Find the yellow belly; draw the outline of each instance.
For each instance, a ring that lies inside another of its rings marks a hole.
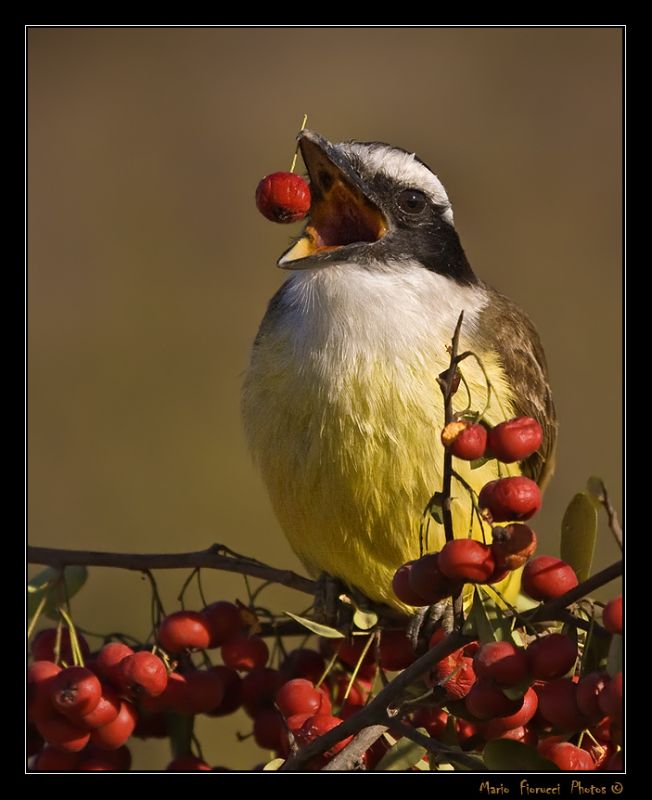
[[[363,591],[371,599],[403,609],[391,590],[392,575],[403,562],[419,557],[419,530],[425,503],[442,485],[443,448],[439,440],[443,422],[443,400],[435,377],[447,367],[448,356],[443,345],[387,358],[368,355],[325,360],[321,352],[309,359],[295,360],[283,335],[267,335],[259,342],[246,379],[243,397],[243,410],[247,435],[270,495],[274,509],[289,542],[312,575],[324,571]],[[492,422],[502,421],[511,411],[511,396],[494,354],[480,354],[502,405],[493,397],[485,417]],[[462,486],[454,482],[452,510],[456,537],[483,537],[476,522],[472,522],[470,498]],[[471,391],[473,409],[483,409],[487,395],[484,376],[473,359],[467,359],[461,367]],[[498,475],[495,461],[471,471],[469,463],[456,460],[455,467],[476,490]],[[443,528],[432,519],[429,524],[428,551],[438,551],[444,544]],[[453,401],[457,410],[466,407],[467,395],[462,386]],[[517,474],[517,468],[502,467],[502,474]]]

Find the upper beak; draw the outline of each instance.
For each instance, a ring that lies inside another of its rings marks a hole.
[[[315,132],[304,130],[298,135],[299,147],[310,178],[311,198],[310,218],[302,236],[279,260],[278,266],[290,269],[300,269],[315,265],[305,261],[316,254],[340,249],[352,244],[375,242],[386,234],[389,225],[374,198],[372,190],[361,178],[341,151]]]

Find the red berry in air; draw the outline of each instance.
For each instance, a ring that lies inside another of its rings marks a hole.
[[[286,727],[283,718],[276,709],[270,708],[262,708],[255,715],[253,728],[255,741],[260,747],[271,750],[281,750],[286,736]]]
[[[530,687],[524,695],[517,710],[510,714],[493,719],[489,722],[485,733],[487,739],[497,738],[504,735],[508,731],[527,725],[534,716],[538,707],[538,697],[534,689]]]
[[[89,730],[101,727],[113,721],[117,716],[120,709],[121,701],[116,692],[110,685],[102,685],[102,695],[98,703],[92,711],[79,717],[71,715],[71,720],[77,724]]]
[[[522,701],[509,699],[496,684],[486,681],[478,680],[473,685],[464,700],[466,707],[471,714],[477,718],[483,720],[515,714],[521,707]]]
[[[241,634],[222,645],[221,655],[225,665],[240,671],[249,671],[257,667],[264,667],[269,657],[269,650],[264,640],[257,636],[249,636],[245,634]]]
[[[166,771],[175,772],[213,771],[212,770],[211,766],[196,756],[189,754],[176,758],[167,765]]]
[[[487,444],[487,429],[479,423],[473,424],[463,421],[448,424],[442,433],[442,441],[450,450],[454,456],[463,460],[472,461],[484,457]]]
[[[210,640],[209,647],[212,648],[218,647],[241,631],[243,627],[243,623],[239,608],[235,605],[226,601],[218,601],[204,608],[201,615],[205,620],[209,629],[210,635]]]
[[[333,716],[320,714],[308,718],[301,728],[295,734],[296,739],[300,746],[306,744],[321,736],[341,724],[344,720]],[[328,759],[344,748],[353,737],[349,736],[332,747],[324,754]]]
[[[121,661],[128,656],[133,655],[133,649],[120,642],[110,642],[102,647],[94,662],[94,670],[99,676],[115,685],[117,684],[117,670]]]
[[[168,679],[167,670],[164,663],[159,657],[148,651],[140,651],[124,658],[117,667],[117,678],[120,688],[133,699],[137,699],[143,696],[154,697],[162,694],[166,688]]]
[[[162,647],[170,653],[178,653],[186,649],[207,649],[210,643],[210,633],[207,620],[200,613],[189,611],[179,611],[168,616],[161,622],[158,632],[158,638]]]
[[[558,633],[551,633],[537,639],[530,644],[526,651],[526,657],[529,670],[534,678],[542,680],[551,680],[564,676],[574,665],[578,654],[576,642],[564,634]]]
[[[102,693],[102,689],[99,679],[89,670],[83,667],[69,667],[56,675],[50,685],[50,697],[54,708],[59,712],[67,715],[71,714],[78,716],[91,712],[98,704]]]
[[[276,695],[276,704],[281,713],[287,718],[300,714],[330,714],[331,709],[330,702],[323,692],[318,689],[308,680],[299,678],[288,681],[278,691]]]
[[[457,594],[462,589],[462,583],[458,581],[453,581],[443,574],[439,566],[440,553],[430,553],[411,563],[411,567],[408,573],[408,579],[409,587],[428,604],[433,604],[447,597]]]
[[[37,756],[34,763],[34,770],[40,772],[71,772],[75,771],[80,760],[80,756],[78,752],[70,752],[58,749],[50,745],[46,745]]]
[[[511,463],[525,459],[540,448],[543,437],[542,428],[536,420],[530,417],[519,417],[499,424],[490,430],[488,437],[489,450],[492,456],[504,463]]]
[[[410,578],[415,561],[409,561],[398,568],[393,577],[392,582],[392,588],[397,598],[402,602],[412,606],[425,606],[429,603],[412,588]]]
[[[209,712],[220,704],[224,695],[224,686],[220,673],[212,669],[193,670],[185,675],[187,681],[183,704],[186,712],[192,715]]]
[[[500,687],[512,687],[524,680],[528,670],[526,654],[523,650],[516,647],[513,643],[506,641],[488,642],[481,646],[475,655],[473,661],[474,671],[479,679],[495,681]]]
[[[447,542],[441,552],[438,564],[443,574],[452,580],[471,582],[484,582],[491,576],[495,568],[495,563],[490,547],[480,542],[470,539],[457,539]]]
[[[215,717],[225,716],[234,712],[242,705],[243,697],[242,680],[236,671],[223,665],[212,667],[212,669],[219,677],[224,688],[224,693],[221,701],[217,706],[206,713],[210,716]]]
[[[562,771],[584,771],[595,770],[595,763],[588,752],[568,742],[554,742],[546,747],[545,740],[539,745],[539,751],[542,756],[556,764]]]
[[[607,631],[613,634],[622,634],[622,594],[607,603],[603,610],[602,615],[603,624]]]
[[[277,692],[283,683],[281,676],[277,670],[266,667],[252,669],[242,680],[242,704],[247,714],[253,718],[261,708],[273,708]]]
[[[296,678],[305,678],[315,683],[319,681],[325,669],[325,661],[321,654],[314,650],[306,648],[300,648],[290,652],[286,657],[279,667],[279,671],[284,681]]]
[[[416,656],[411,641],[404,631],[400,630],[387,630],[382,632],[380,640],[380,664],[383,669],[391,671],[398,671],[406,668],[415,660]]]
[[[522,574],[522,591],[535,600],[543,601],[559,597],[578,585],[578,579],[571,566],[560,559],[550,556],[542,555],[534,558],[526,564]]]
[[[535,532],[528,526],[520,523],[514,523],[506,526],[495,526],[492,530],[492,550],[497,567],[504,567],[510,570],[515,570],[524,565],[529,557],[536,551],[537,539]]]
[[[577,684],[566,678],[561,678],[536,687],[539,700],[539,713],[546,720],[561,731],[577,731],[589,726],[589,721],[581,712],[577,704]]]
[[[600,721],[605,715],[599,705],[598,699],[611,679],[607,672],[593,672],[583,676],[580,680],[577,686],[576,700],[579,709],[587,718],[596,723]]]
[[[541,508],[541,494],[539,488],[535,482],[524,476],[516,476],[497,479],[486,484],[481,491],[479,497],[479,505],[488,512],[493,522],[518,521],[524,521],[533,516]]]
[[[91,736],[91,740],[94,746],[101,750],[116,750],[124,745],[133,732],[136,724],[137,716],[135,709],[131,703],[123,701],[117,716],[113,721],[103,726],[92,731]]]
[[[76,753],[84,749],[88,742],[90,737],[89,732],[79,727],[62,715],[59,715],[52,718],[36,720],[36,726],[38,731],[45,741],[66,752]]]
[[[57,633],[56,628],[48,628],[40,631],[33,639],[31,645],[31,653],[34,661],[54,661]],[[61,632],[60,647],[60,659],[70,665],[74,660],[70,640],[70,633],[67,628],[63,628]],[[84,661],[90,653],[90,649],[86,640],[80,633],[77,633],[77,638]]]
[[[309,211],[311,200],[310,188],[304,179],[295,173],[277,172],[264,177],[259,183],[256,190],[256,204],[259,211],[270,221],[280,223],[291,223],[303,219]]]

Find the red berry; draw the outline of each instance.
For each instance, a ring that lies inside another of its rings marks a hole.
[[[212,668],[215,673],[219,675],[221,681],[224,688],[224,692],[222,700],[216,707],[205,713],[212,717],[216,717],[225,716],[234,712],[242,705],[243,697],[242,680],[236,671],[223,665],[219,665]]]
[[[483,457],[485,453],[487,441],[487,432],[484,426],[480,424],[474,424],[469,426],[457,436],[450,448],[453,455],[463,460],[472,461]]]
[[[33,721],[40,719],[50,718],[56,715],[50,697],[50,691],[54,678],[63,670],[52,661],[35,661],[30,666],[27,673],[28,707],[28,720]]]
[[[287,735],[285,723],[278,711],[272,708],[262,708],[255,715],[253,728],[255,741],[260,747],[271,750],[280,750],[283,748]]]
[[[115,690],[109,685],[102,685],[102,694],[98,703],[92,711],[84,715],[71,717],[72,721],[81,726],[89,730],[101,727],[113,721],[117,716],[119,712],[121,702]]]
[[[466,696],[476,681],[476,677],[473,667],[473,659],[464,656],[458,651],[437,662],[428,681],[431,686],[437,685],[442,686],[449,698],[460,699]]]
[[[413,714],[412,723],[415,728],[421,727],[426,729],[431,738],[440,739],[446,729],[449,715],[446,711],[438,708],[421,707]]]
[[[300,714],[308,713],[312,715],[321,714],[329,714],[331,710],[330,702],[323,692],[318,689],[308,680],[299,678],[291,680],[283,685],[276,694],[276,704],[281,713],[287,718]]]
[[[168,675],[168,682],[165,691],[160,695],[154,698],[150,698],[146,696],[142,697],[139,702],[140,707],[149,712],[155,713],[165,711],[172,711],[182,714],[190,715],[191,711],[188,696],[188,682],[185,676],[177,672],[173,672]]]
[[[528,558],[536,551],[537,539],[535,532],[526,524],[514,523],[503,527],[496,526],[492,530],[492,550],[497,566],[513,570],[517,569],[525,564]]]
[[[117,717],[113,721],[103,726],[92,731],[91,736],[91,740],[94,746],[101,750],[116,750],[124,745],[131,735],[135,727],[137,716],[136,712],[132,704],[123,700]]]
[[[288,730],[294,734],[301,728],[306,721],[315,715],[311,713],[298,713],[300,714],[295,714],[287,718],[285,721]]]
[[[598,696],[598,704],[601,710],[615,721],[619,721],[622,711],[622,672],[618,672],[607,684],[604,689]]]
[[[64,716],[60,715],[52,718],[37,720],[36,725],[38,731],[45,741],[61,750],[72,753],[76,753],[84,749],[89,740],[90,736],[89,732],[74,724]]]
[[[189,754],[176,758],[167,765],[166,771],[173,772],[179,772],[212,771],[211,766],[196,756]]]
[[[116,750],[108,751],[102,751],[92,747],[92,745],[83,752],[77,768],[78,771],[117,771],[121,772],[128,771],[131,765],[131,753],[125,745]]]
[[[214,648],[218,647],[241,631],[243,627],[243,623],[239,608],[235,605],[226,601],[219,601],[209,605],[201,611],[201,616],[205,619],[210,633],[210,640],[209,647]]]
[[[557,765],[562,771],[584,771],[595,770],[595,763],[589,754],[584,750],[568,742],[555,742],[548,746],[541,744],[539,746],[539,751],[544,757]]]
[[[263,639],[257,636],[249,636],[242,634],[225,643],[221,649],[221,655],[225,665],[240,671],[249,671],[257,667],[264,667],[269,657],[269,652],[266,644]]]
[[[446,543],[440,554],[439,567],[444,575],[453,580],[472,582],[484,582],[491,576],[495,568],[495,564],[490,547],[480,542],[470,539],[456,539]]]
[[[525,459],[540,448],[543,438],[542,428],[536,420],[530,417],[518,417],[499,424],[489,431],[488,441],[490,453],[498,460],[504,463],[511,463]]]
[[[578,585],[577,577],[571,566],[560,559],[550,556],[542,555],[536,557],[527,563],[522,574],[522,590],[533,599],[543,601],[559,597]]]
[[[524,521],[533,516],[541,508],[541,494],[539,488],[535,482],[524,476],[500,478],[487,483],[480,492],[479,499],[480,507],[487,510],[493,522],[516,521]]]
[[[594,672],[585,675],[581,678],[578,684],[576,698],[578,707],[583,714],[593,722],[598,723],[605,715],[601,709],[598,700],[600,695],[604,690],[607,684],[610,680],[610,676],[605,672]]]
[[[508,739],[520,742],[529,746],[536,746],[538,741],[538,737],[535,731],[529,726],[521,726],[507,730],[503,730],[495,724],[507,718],[500,718],[489,722],[484,730],[484,736],[487,741],[499,738]]]
[[[54,677],[50,686],[50,696],[53,707],[59,712],[68,715],[80,716],[91,712],[98,704],[102,694],[102,688],[99,680],[94,673],[83,667],[70,667],[63,670]]]
[[[440,553],[430,553],[410,563],[411,567],[408,572],[408,578],[409,588],[427,604],[433,604],[447,597],[453,596],[461,590],[462,586],[460,582],[453,581],[443,574],[439,566]]]
[[[512,687],[524,680],[527,674],[527,659],[524,651],[507,641],[489,642],[482,645],[475,655],[473,661],[474,671],[479,679],[495,681],[499,686]]]
[[[145,711],[140,707],[136,726],[133,732],[133,736],[144,740],[152,738],[168,738],[166,715],[162,712],[153,712],[149,713]]]
[[[486,739],[497,738],[503,735],[508,731],[525,726],[533,719],[538,707],[538,697],[534,689],[531,686],[525,693],[519,703],[517,710],[510,714],[492,719],[489,723],[486,730]]]
[[[297,174],[285,172],[277,172],[264,177],[259,183],[256,190],[256,204],[259,211],[270,221],[280,223],[290,223],[303,219],[309,211],[311,200],[310,188],[304,179]]]
[[[344,720],[333,716],[320,714],[310,717],[296,733],[297,742],[301,745],[306,744],[321,736],[341,724]],[[349,736],[344,739],[333,746],[323,754],[326,758],[330,758],[345,747],[353,736]]]
[[[622,749],[612,755],[608,762],[606,766],[606,771],[623,771],[623,758]]]
[[[95,660],[94,666],[94,670],[98,676],[110,682],[115,685],[117,684],[117,669],[121,661],[128,656],[133,655],[133,649],[120,642],[110,642],[102,647]]]
[[[565,675],[574,665],[578,655],[577,644],[566,635],[559,633],[551,633],[533,641],[527,649],[526,656],[528,667],[533,677],[542,680],[549,680],[559,678]]]
[[[220,673],[211,668],[206,670],[192,670],[186,674],[187,683],[184,698],[184,708],[186,712],[192,715],[208,712],[217,707],[221,702],[224,695],[224,686]]]
[[[124,658],[117,667],[116,673],[119,686],[131,699],[137,699],[143,696],[154,697],[162,694],[166,688],[168,679],[167,670],[164,663],[159,657],[148,651],[140,651]]]
[[[33,770],[40,772],[72,772],[76,770],[80,757],[78,752],[71,752],[60,750],[50,745],[42,749],[35,759]]]
[[[406,668],[414,661],[416,657],[412,643],[404,631],[398,630],[387,630],[382,632],[380,640],[380,664],[383,669],[391,671],[398,671]]]
[[[162,647],[170,653],[178,653],[186,649],[206,649],[210,643],[210,633],[207,620],[197,612],[187,611],[180,611],[172,614],[163,619],[158,631],[158,638]]]
[[[261,708],[273,708],[277,691],[279,690],[283,682],[281,676],[277,670],[266,667],[252,669],[243,679],[241,684],[242,694],[242,704],[247,714],[253,718]]]
[[[333,688],[333,701],[335,705],[340,706],[345,702],[344,698],[348,689],[348,695],[346,703],[351,706],[360,706],[365,704],[372,688],[372,681],[362,678],[358,674],[349,691],[349,685],[351,681],[351,676],[343,672],[330,672],[329,679]]]
[[[304,648],[300,648],[290,652],[286,657],[279,668],[281,675],[285,681],[295,678],[305,678],[315,683],[319,681],[325,669],[325,662],[323,656],[315,650]]]
[[[613,634],[622,634],[623,625],[622,606],[622,595],[619,596],[609,601],[604,608],[602,614],[603,624],[607,631]]]
[[[536,688],[539,700],[539,712],[542,717],[557,728],[563,731],[577,731],[586,727],[590,724],[588,719],[582,714],[577,704],[577,684],[566,678],[559,678]]]
[[[356,667],[368,642],[368,637],[364,636],[355,636],[350,641],[342,640],[336,645],[339,660],[350,668]],[[374,647],[369,646],[362,661],[362,665],[369,665],[373,664],[375,656],[373,651]],[[360,676],[362,669],[358,673]]]
[[[54,661],[57,633],[57,628],[48,628],[40,631],[34,638],[31,644],[31,653],[34,661]],[[60,660],[70,664],[74,661],[70,639],[70,633],[67,628],[63,628],[61,632],[60,647]],[[84,659],[90,654],[90,649],[86,640],[80,633],[76,633],[81,652]]]
[[[428,602],[415,591],[411,585],[410,577],[415,561],[409,561],[398,568],[393,577],[392,582],[392,588],[394,593],[399,600],[405,604],[418,607],[428,605]]]
[[[477,680],[465,697],[465,705],[469,712],[475,717],[482,720],[498,717],[513,715],[522,707],[522,701],[510,700],[495,684],[485,681]]]

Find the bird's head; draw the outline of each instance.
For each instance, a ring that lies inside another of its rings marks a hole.
[[[312,197],[309,220],[301,236],[279,260],[278,267],[292,270],[315,269],[348,262],[374,269],[390,263],[417,262],[426,269],[445,275],[463,284],[473,284],[477,281],[466,259],[453,224],[453,212],[444,187],[429,167],[412,153],[378,142],[367,143],[351,141],[333,144],[311,130],[303,130],[298,137],[300,150],[309,175]]]

